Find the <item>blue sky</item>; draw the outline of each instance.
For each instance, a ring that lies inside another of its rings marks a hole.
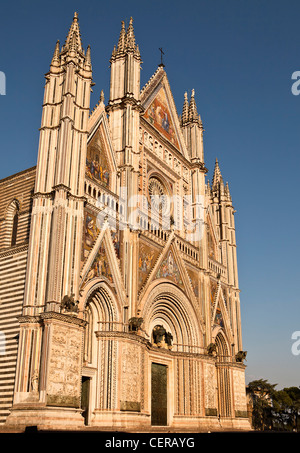
[[[44,74],[48,71],[56,40],[64,41],[75,11],[79,13],[79,21],[84,48],[91,44],[94,83],[92,106],[97,103],[102,88],[107,101],[109,94],[109,59],[114,45],[118,40],[121,20],[128,21],[133,16],[136,40],[140,47],[143,62],[141,80],[142,87],[155,71],[160,61],[159,46],[165,50],[164,63],[177,108],[181,112],[184,92],[194,89],[197,106],[205,127],[205,159],[211,181],[216,156],[219,161],[224,180],[228,181],[236,211],[239,275],[241,298],[243,346],[248,351],[246,377],[247,381],[263,378],[278,384],[278,388],[300,385],[300,355],[296,356],[291,353],[292,333],[300,330],[299,269],[299,176],[300,96],[294,96],[291,91],[293,71],[300,71],[299,1],[258,0],[139,1],[57,1],[45,2],[16,0],[1,6],[0,25],[0,70],[6,74],[6,96],[0,96],[1,178],[36,165],[44,81]]]

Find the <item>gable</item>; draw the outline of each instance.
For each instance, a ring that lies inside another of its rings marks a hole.
[[[125,293],[123,281],[120,268],[119,251],[120,241],[119,232],[111,229],[108,221],[105,221],[100,231],[95,223],[95,216],[89,212],[87,213],[83,237],[83,250],[81,264],[81,290],[92,280],[105,280],[118,296],[121,300],[125,300]]]
[[[103,103],[100,104],[93,113],[90,120],[90,125],[86,158],[86,176],[95,182],[113,191],[115,190],[115,186],[117,169],[116,156],[112,144],[108,121],[105,112]]]
[[[161,251],[160,249],[153,246],[142,241],[139,245],[138,273],[138,289],[140,290],[145,282],[153,267]]]
[[[141,101],[145,111],[142,117],[165,139],[169,141],[175,148],[189,160],[189,156],[180,126],[178,115],[173,97],[165,71],[161,67],[157,72],[150,80],[141,93]]]
[[[207,221],[207,240],[208,256],[214,260],[218,260],[218,239],[216,229],[213,221],[211,211],[209,206],[208,210]]]

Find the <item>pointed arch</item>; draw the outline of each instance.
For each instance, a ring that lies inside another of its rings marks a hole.
[[[218,285],[217,290],[215,297],[215,301],[212,309],[211,318],[211,323],[213,330],[213,335],[215,338],[220,329],[228,340],[231,345],[233,342],[233,336],[230,319],[227,309],[222,288],[222,286],[219,281]],[[217,325],[215,322],[217,311],[218,309],[221,313],[222,321],[222,325],[218,326],[219,328],[218,330]]]
[[[103,332],[108,331],[122,330],[121,313],[121,308],[119,303],[113,292],[105,280],[94,279],[94,281],[89,282],[89,287],[82,296],[79,305],[80,310],[83,314],[83,318],[87,321],[87,326],[85,331],[84,346],[84,361],[90,364],[96,364],[97,357],[96,338],[95,333],[101,331]]]
[[[142,301],[140,315],[144,320],[144,329],[151,340],[153,328],[158,324],[162,324],[164,328],[169,330],[173,337],[173,343],[177,350],[183,352],[202,352],[203,344],[203,326],[188,298],[177,286],[167,281],[161,281],[160,283],[154,282]]]

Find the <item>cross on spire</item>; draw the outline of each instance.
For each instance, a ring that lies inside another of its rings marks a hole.
[[[163,66],[165,66],[163,62],[163,57],[164,53],[162,48],[159,48],[159,49],[161,53],[161,62],[159,66],[165,67]]]

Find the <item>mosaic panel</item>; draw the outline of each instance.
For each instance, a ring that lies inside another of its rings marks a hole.
[[[176,136],[175,129],[172,121],[164,88],[161,88],[157,95],[148,108],[145,113],[145,118],[148,119],[153,126],[177,147],[179,147],[178,142]]]

